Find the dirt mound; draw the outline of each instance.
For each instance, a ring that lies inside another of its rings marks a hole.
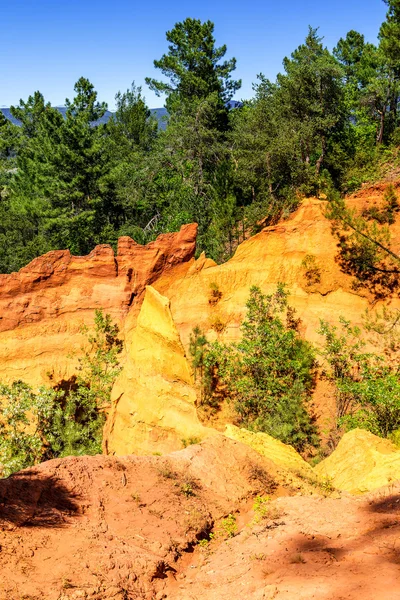
[[[393,600],[400,595],[400,575],[399,516],[400,484],[360,497],[293,496],[294,491],[275,484],[275,466],[246,446],[222,436],[217,436],[166,457],[85,457],[54,460],[0,481],[0,600],[163,600],[265,600],[275,598],[286,600]]]
[[[212,542],[206,552],[200,551],[194,557],[190,568],[166,581],[165,597],[169,600],[354,600],[394,600],[400,597],[400,547],[399,542],[400,522],[399,517],[400,485],[394,488],[387,488],[362,499],[353,497],[333,498],[285,497],[271,501],[270,514],[260,522],[252,522],[250,512],[248,524],[234,537],[218,545]]]
[[[199,539],[206,536],[218,519],[246,505],[248,498],[256,493],[267,493],[274,489],[274,467],[250,449],[221,435],[166,457],[84,457],[53,460],[0,481],[0,600],[85,598],[126,600],[132,598],[154,599],[161,583],[177,573],[179,560],[184,564]]]

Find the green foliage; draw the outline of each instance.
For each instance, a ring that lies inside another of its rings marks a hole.
[[[300,449],[317,442],[315,429],[306,409],[306,403],[314,386],[315,355],[311,345],[300,338],[296,330],[286,328],[281,316],[287,308],[288,293],[283,285],[279,285],[275,293],[267,296],[261,293],[259,288],[253,287],[250,292],[250,298],[247,304],[247,314],[242,326],[242,339],[233,350],[226,373],[227,381],[233,397],[235,408],[245,426],[256,431],[264,431],[275,437]]]
[[[345,102],[342,67],[323,45],[315,29],[310,28],[304,44],[298,47],[289,58],[284,59],[284,74],[279,74],[275,83],[269,81],[262,75],[258,75],[259,83],[254,86],[255,98],[233,117],[233,131],[231,135],[234,159],[236,163],[235,182],[247,204],[262,203],[264,224],[272,223],[297,206],[296,192],[314,194],[332,184],[332,177],[338,178],[338,164],[347,155],[341,139],[347,139],[348,113]]]
[[[384,0],[388,7],[388,11],[386,16],[386,20],[381,26],[379,34],[382,50],[391,68],[398,74],[400,67],[400,5],[398,0]]]
[[[227,46],[215,47],[214,24],[210,21],[202,22],[197,19],[187,18],[182,22],[176,23],[173,29],[166,33],[167,40],[170,44],[168,54],[162,56],[160,60],[155,60],[154,65],[170,80],[166,83],[149,78],[145,81],[156,94],[166,93],[168,97],[167,108],[174,110],[174,101],[191,101],[197,99],[203,99],[216,92],[223,103],[230,100],[234,94],[241,86],[241,82],[232,80],[231,73],[236,67],[236,59],[220,62],[226,54]]]
[[[230,514],[220,521],[218,530],[217,535],[221,536],[225,538],[231,538],[235,536],[238,530],[236,518],[234,514]]]
[[[93,123],[105,114],[106,104],[97,102],[97,94],[88,79],[80,78],[75,86],[76,95],[73,101],[66,100],[66,115],[64,119],[58,110],[45,103],[42,95],[38,92],[25,103],[21,101],[19,106],[11,109],[14,116],[21,121],[22,140],[18,149],[15,173],[10,182],[10,208],[14,225],[4,231],[6,246],[15,240],[17,249],[22,255],[20,260],[26,262],[35,256],[54,248],[68,248],[75,254],[88,253],[97,242],[106,241],[112,213],[109,209],[114,200],[113,191],[107,184],[105,179],[110,167],[104,151],[104,131],[102,126],[93,127]],[[7,271],[13,269],[12,256],[4,259]]]
[[[191,483],[189,482],[183,482],[180,487],[180,491],[186,498],[193,497],[196,495],[193,487]]]
[[[385,190],[384,199],[384,209],[387,213],[390,218],[390,222],[393,223],[394,219],[393,213],[400,211],[400,206],[395,188],[393,184],[389,184]]]
[[[316,260],[315,256],[311,255],[306,255],[302,262],[302,266],[304,270],[304,275],[306,279],[308,287],[320,283],[321,279],[321,270]]]
[[[270,506],[271,498],[268,496],[257,496],[254,501],[253,508],[254,514],[255,512],[255,517],[254,522],[258,522],[269,517],[270,510]]]
[[[258,524],[263,521],[271,519],[275,520],[283,516],[283,512],[278,506],[271,504],[271,498],[268,496],[260,496],[260,495],[255,498],[253,506],[254,516],[252,523],[254,525]]]
[[[35,390],[23,382],[15,382],[9,386],[0,384],[0,462],[3,476],[52,458],[74,455],[93,454],[101,453],[102,434],[105,418],[103,410],[108,403],[112,385],[120,369],[117,356],[121,349],[121,343],[117,336],[119,330],[111,322],[109,315],[103,315],[101,311],[96,311],[94,334],[87,335],[90,347],[84,351],[83,357],[79,359],[79,375],[53,389],[44,387]]]
[[[211,282],[209,287],[210,291],[209,299],[209,303],[213,306],[219,302],[219,301],[222,297],[222,293],[217,283],[213,282]]]
[[[194,437],[190,437],[188,438],[184,438],[181,440],[183,447],[184,448],[185,448],[191,445],[195,445],[201,442],[200,438]]]
[[[228,361],[229,349],[218,343],[210,344],[204,333],[199,327],[195,327],[190,336],[189,352],[192,358],[192,365],[196,382],[199,375],[200,389],[200,405],[208,407],[211,411],[215,411],[219,408],[220,402],[223,398],[218,392],[217,388],[220,381],[221,375],[226,370]]]
[[[192,368],[193,366],[195,381],[197,378],[197,374],[199,373],[201,379],[203,378],[204,370],[206,348],[208,344],[207,338],[199,327],[195,327],[190,335],[189,348],[189,352],[192,358]]]
[[[298,324],[287,302],[288,293],[283,285],[279,285],[277,291],[273,294],[266,296],[256,287],[252,287],[247,305],[247,314],[242,326],[242,339],[238,344],[226,345],[216,342],[209,345],[203,336],[201,340],[202,390],[202,402],[214,408],[219,404],[220,398],[217,392],[218,386],[222,387],[226,396],[232,401],[241,423],[250,430],[263,431],[302,450],[309,444],[318,444],[316,430],[306,408],[307,401],[313,388],[316,363],[315,354],[310,344],[300,338],[296,329]],[[194,359],[198,356],[192,352]],[[282,317],[286,317],[285,324]]]
[[[400,271],[400,258],[391,248],[391,237],[389,227],[380,225],[376,220],[367,219],[353,210],[347,208],[343,199],[336,197],[330,202],[326,214],[334,222],[334,230],[339,237],[340,251],[339,260],[344,271],[356,277],[355,285],[362,285],[366,287],[378,298],[384,298],[397,289],[398,285],[398,275]],[[396,210],[395,199],[389,188],[385,201],[386,205],[385,211]]]
[[[78,384],[82,386],[89,385],[90,393],[94,398],[98,407],[101,409],[108,408],[109,399],[113,384],[121,369],[118,356],[122,350],[123,345],[122,341],[118,337],[119,330],[117,325],[113,324],[111,318],[111,314],[105,314],[100,310],[95,310],[94,331],[90,332],[87,327],[82,327],[81,332],[87,335],[88,346],[81,349],[82,355],[78,360],[79,364],[78,370],[79,374],[77,380]]]
[[[335,383],[337,391],[337,415],[339,423],[349,429],[357,427],[364,428],[379,436],[387,437],[400,428],[400,374],[397,366],[389,364],[384,356],[363,351],[365,344],[361,337],[361,331],[357,328],[351,327],[350,322],[341,319],[341,329],[322,321],[319,333],[324,337],[323,354],[329,367],[329,375]]]
[[[370,336],[371,341],[374,346],[380,348],[388,361],[393,356],[395,360],[395,353],[400,350],[400,311],[396,309],[391,309],[385,306],[380,310],[373,311],[367,310],[363,316],[363,328]]]
[[[162,131],[152,119],[141,89],[135,86],[116,94],[116,112],[107,124],[100,123],[107,106],[98,100],[93,84],[82,76],[75,84],[75,99],[66,101],[65,119],[38,91],[10,110],[22,125],[17,128],[0,116],[0,272],[12,272],[48,250],[68,248],[73,254],[88,254],[98,242],[115,245],[119,236],[128,235],[143,244],[153,240],[161,233],[176,231],[185,223],[198,222],[197,254],[203,251],[217,262],[226,261],[244,239],[290,214],[297,206],[302,196],[352,191],[386,173],[388,164],[398,163],[400,87],[399,14],[398,0],[387,0],[388,14],[380,29],[378,46],[367,42],[362,34],[353,30],[339,40],[332,54],[324,45],[317,29],[310,28],[303,43],[283,60],[283,70],[273,82],[258,74],[254,97],[244,101],[242,107],[230,109],[227,105],[241,86],[233,77],[237,59],[225,59],[227,47],[216,43],[213,23],[187,17],[167,32],[168,49],[155,64],[165,79],[146,78],[149,85],[157,94],[165,94],[169,114]],[[375,234],[385,246],[386,240],[379,227],[392,223],[398,209],[393,193],[382,210],[371,210],[366,216],[370,222],[361,246],[354,236],[344,251],[347,267],[376,280],[380,260],[365,272],[365,265],[375,263],[374,246],[365,241]]]
[[[325,321],[321,320],[318,332],[324,339],[324,344],[321,352],[329,366],[329,371],[328,376],[335,382],[336,388],[336,416],[337,420],[342,419],[350,410],[354,399],[348,389],[347,382],[352,381],[354,372],[354,366],[364,362],[367,358],[366,354],[362,352],[366,343],[361,339],[361,332],[359,328],[351,326],[351,323],[340,317],[340,328],[331,325]]]
[[[7,476],[14,472],[40,462],[46,458],[45,435],[55,407],[56,392],[54,390],[42,388],[36,393],[27,385],[22,382],[15,382],[10,386],[0,385],[1,410],[0,423],[0,463],[3,476]]]

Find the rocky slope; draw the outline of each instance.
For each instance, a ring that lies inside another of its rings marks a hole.
[[[238,328],[245,312],[245,306],[251,285],[258,285],[266,294],[274,291],[278,282],[284,282],[290,291],[290,302],[296,309],[301,320],[302,333],[308,340],[317,342],[319,338],[317,333],[320,318],[335,322],[341,314],[353,322],[360,324],[362,315],[367,307],[380,305],[367,289],[354,287],[354,277],[342,269],[339,261],[338,240],[332,232],[332,223],[325,217],[326,201],[310,198],[304,200],[296,212],[276,226],[268,227],[239,246],[234,256],[227,263],[217,266],[202,257],[192,266],[185,277],[173,279],[167,274],[161,277],[152,285],[170,299],[172,315],[186,347],[193,324],[198,324],[204,328],[210,337],[216,337],[215,322],[218,318],[225,327],[219,337],[226,340],[238,339]],[[350,204],[360,209],[378,202],[375,196],[368,201],[369,196],[350,198]],[[310,256],[318,272],[318,281],[308,279],[304,260]],[[210,284],[215,284],[223,294],[218,304],[210,304]],[[400,245],[400,217],[392,228],[394,239],[393,249]],[[400,307],[399,298],[391,300],[393,307]]]
[[[240,245],[233,258],[223,265],[217,265],[203,256],[196,261],[192,260],[184,276],[178,276],[172,271],[163,274],[151,285],[161,294],[168,298],[172,318],[185,350],[189,345],[190,333],[195,326],[200,326],[210,340],[233,341],[239,339],[240,327],[251,285],[257,285],[266,293],[272,293],[279,282],[286,282],[290,291],[290,304],[295,307],[301,320],[300,329],[305,338],[317,344],[321,341],[317,332],[322,318],[337,323],[341,315],[355,324],[361,324],[362,316],[367,308],[379,309],[382,301],[376,302],[367,289],[354,289],[352,275],[343,272],[338,261],[338,240],[332,233],[332,224],[324,215],[326,202],[308,198],[290,218],[273,227],[269,227]],[[334,417],[335,408],[332,389],[326,381],[320,380],[317,385],[315,396],[315,409],[321,429],[325,429]],[[135,398],[131,398],[131,412],[135,414],[135,421],[145,421],[141,407],[145,405],[147,400],[146,394],[135,394]],[[318,281],[309,281],[304,263],[305,257],[311,257],[319,275]],[[126,441],[125,450],[132,452],[142,451],[142,447],[136,445],[135,436],[126,431]],[[127,411],[124,397],[115,393],[114,414]],[[128,318],[125,323],[126,339],[134,339],[136,322]],[[213,301],[211,286],[218,289],[222,297],[217,302]],[[171,363],[169,380],[180,379]],[[399,298],[392,300],[391,307],[400,308]],[[179,448],[180,436],[176,436],[175,449]],[[121,392],[120,382],[115,388]],[[162,451],[164,447],[162,443],[158,449]]]
[[[190,557],[198,540],[207,536],[216,522],[229,513],[245,509],[248,501],[255,493],[268,493],[274,486],[275,465],[246,446],[220,436],[205,443],[166,457],[88,457],[53,460],[0,481],[0,600],[83,598],[107,599],[145,598],[151,600],[171,575],[173,580],[178,574],[177,560]]]
[[[399,560],[399,510],[400,488],[398,483],[361,497],[343,495],[311,486],[308,492],[293,483],[281,484],[282,469],[244,444],[216,435],[200,444],[163,457],[84,457],[53,460],[0,481],[0,600],[139,600],[268,600],[337,600],[341,599],[394,600],[400,593]],[[260,510],[253,500],[258,496],[265,498]]]

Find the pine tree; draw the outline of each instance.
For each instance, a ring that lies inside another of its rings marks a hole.
[[[113,192],[102,182],[109,168],[104,147],[104,125],[95,124],[106,112],[106,104],[97,102],[97,94],[93,86],[87,79],[81,78],[75,85],[76,97],[71,101],[67,99],[65,120],[59,111],[44,103],[43,95],[37,93],[25,103],[21,102],[19,107],[13,109],[13,114],[22,121],[23,142],[18,154],[18,171],[13,182],[13,205],[31,224],[31,241],[41,239],[38,248],[40,253],[56,248],[69,248],[73,254],[87,254],[97,242],[108,241],[108,229],[112,229],[113,207]]]
[[[146,78],[146,82],[157,95],[163,93],[167,95],[167,108],[173,113],[175,101],[189,101],[205,98],[211,94],[216,93],[223,104],[229,101],[241,85],[241,81],[236,81],[231,78],[231,74],[236,68],[236,58],[221,62],[227,51],[226,45],[215,47],[214,24],[210,21],[202,22],[197,19],[188,18],[181,22],[177,23],[172,30],[165,33],[169,43],[168,54],[163,55],[160,60],[155,60],[154,64],[170,81],[164,82],[150,78]]]
[[[343,102],[342,70],[336,60],[322,44],[322,38],[318,37],[317,30],[310,27],[305,43],[297,48],[290,57],[284,59],[285,74],[278,75],[277,81],[278,85],[277,100],[281,119],[290,121],[290,127],[297,139],[301,160],[304,165],[313,165],[318,176],[327,154],[329,138],[341,121]]]

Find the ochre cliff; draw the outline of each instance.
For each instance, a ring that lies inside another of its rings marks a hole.
[[[240,324],[246,312],[246,303],[251,285],[259,286],[264,293],[272,293],[280,281],[286,283],[290,294],[289,303],[295,308],[300,319],[300,332],[304,337],[318,346],[322,342],[318,332],[321,319],[337,324],[341,316],[360,326],[367,308],[379,309],[383,301],[376,302],[365,288],[355,289],[353,276],[342,271],[339,261],[338,239],[332,232],[332,222],[325,217],[327,201],[310,198],[304,200],[298,209],[286,220],[263,230],[240,245],[232,259],[220,266],[202,257],[192,263],[185,277],[173,280],[169,274],[162,276],[152,285],[171,300],[171,311],[185,348],[188,349],[191,331],[196,326],[200,326],[210,340],[218,339],[224,342],[238,341],[240,334]],[[335,406],[333,390],[328,381],[319,380],[314,395],[314,408],[321,430],[326,429],[335,417]],[[305,257],[311,257],[319,273],[319,281],[315,283],[308,281],[304,262]],[[362,198],[351,198],[351,205],[360,209],[368,205],[368,195],[364,194]],[[394,249],[400,240],[400,218],[392,228]],[[218,288],[222,298],[216,303],[211,301],[211,285]],[[391,300],[391,308],[400,308],[399,297]]]
[[[298,210],[287,219],[274,226],[268,227],[239,246],[233,258],[224,264],[218,266],[202,257],[191,266],[186,276],[172,281],[170,276],[162,276],[154,283],[154,287],[171,300],[172,315],[186,347],[193,327],[200,324],[210,339],[216,338],[215,323],[218,319],[224,330],[217,335],[224,341],[236,340],[240,334],[239,325],[245,313],[245,307],[251,285],[258,285],[265,294],[273,292],[279,282],[287,283],[290,294],[290,304],[295,307],[300,318],[302,334],[311,341],[320,341],[317,332],[321,318],[336,322],[341,314],[354,323],[360,324],[362,315],[373,299],[369,297],[367,291],[362,289],[355,290],[353,285],[354,279],[351,275],[343,273],[338,262],[338,240],[332,233],[332,224],[325,216],[326,202],[312,198],[303,201]],[[306,270],[302,261],[310,255],[319,271],[320,281],[310,285],[306,277]],[[210,303],[210,284],[216,285],[222,294],[217,304]],[[399,299],[391,303],[400,308]]]
[[[214,432],[203,427],[198,420],[195,405],[196,399],[190,367],[170,312],[169,301],[148,285],[137,321],[132,329],[126,325],[126,358],[124,368],[114,387],[112,397],[112,407],[105,433],[106,451],[113,454],[124,455],[133,453],[150,454],[156,451],[166,452],[181,449],[183,441],[190,438],[200,440]]]
[[[73,257],[67,251],[52,252],[35,260],[17,274],[0,276],[0,380],[11,381],[21,379],[34,384],[62,379],[72,374],[77,359],[69,355],[79,351],[83,341],[80,331],[81,324],[92,325],[94,309],[103,308],[120,326],[126,352],[122,357],[124,369],[113,390],[113,406],[106,429],[105,444],[109,452],[123,454],[135,451],[145,453],[170,451],[181,447],[183,438],[202,438],[211,432],[199,423],[196,411],[196,394],[187,357],[190,333],[198,324],[211,340],[232,341],[238,339],[250,287],[257,284],[265,294],[273,292],[278,282],[286,283],[290,292],[290,304],[296,308],[302,334],[309,340],[319,344],[318,330],[320,318],[337,323],[341,315],[358,325],[372,300],[368,290],[354,288],[354,277],[343,272],[338,259],[338,240],[332,233],[332,224],[325,216],[326,201],[307,198],[288,219],[263,230],[240,245],[232,259],[219,266],[203,255],[194,260],[197,225],[185,225],[178,234],[165,234],[147,246],[141,246],[129,238],[120,238],[117,255],[110,246],[98,246],[88,257]],[[333,415],[334,405],[332,390],[326,381],[319,381],[315,395],[315,408],[322,429]],[[317,280],[309,280],[304,261],[308,256],[319,273]],[[353,205],[369,204],[368,195],[351,199]],[[400,239],[399,220],[393,227],[395,248]],[[229,420],[224,416],[218,426],[222,431]],[[220,298],[212,298],[212,288],[219,290]],[[400,307],[399,298],[391,301],[392,307]],[[146,285],[146,300],[141,310]]]
[[[79,331],[82,324],[93,325],[94,309],[102,309],[121,325],[131,307],[139,307],[145,286],[152,283],[164,272],[177,269],[181,275],[186,269],[195,251],[197,225],[186,225],[176,234],[160,235],[155,242],[142,246],[127,237],[120,238],[116,256],[109,245],[98,246],[86,257],[74,257],[67,251],[53,251],[36,259],[18,272],[10,275],[0,275],[0,381],[10,381],[21,379],[32,384],[47,382],[49,373],[55,380],[69,376],[76,361],[70,354],[79,350],[84,340]]]

